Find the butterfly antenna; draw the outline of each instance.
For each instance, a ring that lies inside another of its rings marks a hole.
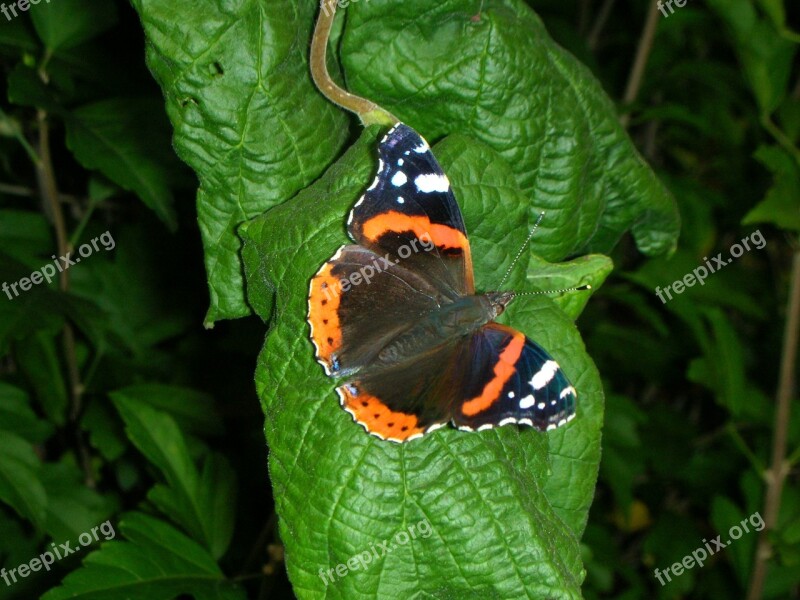
[[[501,288],[503,284],[509,276],[525,249],[528,245],[540,223],[544,217],[545,212],[542,212],[535,223],[525,241],[520,248],[505,274],[497,287]]]
[[[591,284],[587,284],[577,287],[567,288],[555,290],[540,291],[532,292],[514,292],[514,296],[531,295],[544,295],[564,293],[569,292],[576,291],[589,290],[593,289]]]

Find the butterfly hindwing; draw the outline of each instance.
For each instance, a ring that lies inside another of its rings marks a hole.
[[[446,375],[452,365],[458,343],[452,342],[392,366],[376,370],[368,369],[337,389],[342,407],[371,434],[383,439],[397,442],[408,441],[444,425],[450,420],[449,407],[457,400],[457,389]]]
[[[544,349],[520,332],[493,322],[486,325],[473,334],[469,353],[473,358],[469,373],[464,379],[464,391],[461,402],[453,411],[453,425],[465,430],[477,430],[514,423],[531,426],[542,431],[556,428],[570,421],[575,416],[576,392],[556,362]]]
[[[379,145],[379,169],[374,181],[354,207],[348,219],[348,231],[354,241],[382,255],[387,252],[393,260],[400,260],[409,269],[423,274],[453,296],[475,293],[470,248],[462,215],[451,189],[450,183],[424,139],[407,125],[400,123],[390,130]]]

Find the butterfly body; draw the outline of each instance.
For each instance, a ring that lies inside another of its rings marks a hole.
[[[349,378],[337,388],[342,407],[372,435],[396,442],[409,441],[449,423],[463,430],[478,430],[514,423],[546,430],[562,425],[575,416],[575,391],[550,355],[520,332],[493,321],[515,297],[512,292],[475,293],[471,254],[463,218],[448,181],[426,143],[412,128],[400,123],[390,130],[379,146],[379,174],[348,216],[348,232],[356,243],[342,246],[310,281],[308,320],[316,355],[328,375]]]

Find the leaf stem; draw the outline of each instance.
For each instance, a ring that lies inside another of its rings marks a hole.
[[[791,404],[791,397],[794,385],[794,372],[800,335],[800,249],[795,249],[792,262],[791,289],[788,301],[778,388],[776,395],[776,405],[774,418],[771,466],[764,474],[766,485],[764,504],[764,517],[765,527],[760,531],[747,600],[761,600],[768,562],[772,555],[772,548],[768,537],[776,526],[780,509],[782,491],[785,479],[789,471],[789,464],[786,460],[787,441]]]
[[[376,104],[366,99],[350,93],[339,86],[332,80],[327,68],[327,48],[331,29],[336,10],[337,0],[323,0],[312,39],[310,57],[310,69],[312,78],[317,87],[324,96],[333,103],[358,115],[363,125],[367,126],[375,124],[391,126],[399,121],[395,116]]]

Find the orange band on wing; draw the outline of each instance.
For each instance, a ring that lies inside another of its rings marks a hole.
[[[471,417],[489,408],[499,397],[505,385],[516,370],[516,363],[520,356],[525,345],[525,335],[519,332],[511,330],[514,334],[511,340],[500,354],[499,359],[494,368],[494,376],[484,387],[482,393],[478,396],[465,402],[461,410],[464,415]]]
[[[311,281],[310,287],[308,320],[311,326],[311,337],[317,351],[317,358],[325,363],[330,367],[331,357],[342,345],[342,337],[338,314],[341,293],[339,281],[331,272],[333,265],[329,262],[324,265]]]
[[[422,434],[425,430],[418,426],[418,420],[415,415],[391,411],[380,399],[365,392],[360,392],[355,396],[348,390],[349,385],[344,385],[337,388],[343,408],[360,424],[370,433],[384,439],[395,441],[405,441],[413,435]]]
[[[438,247],[446,249],[451,248],[458,248],[468,252],[468,241],[465,235],[460,231],[447,225],[432,223],[428,217],[408,215],[397,211],[390,211],[374,217],[365,222],[362,228],[363,233],[369,240],[376,241],[387,232],[400,233],[410,231],[418,238],[424,241],[426,237]]]

